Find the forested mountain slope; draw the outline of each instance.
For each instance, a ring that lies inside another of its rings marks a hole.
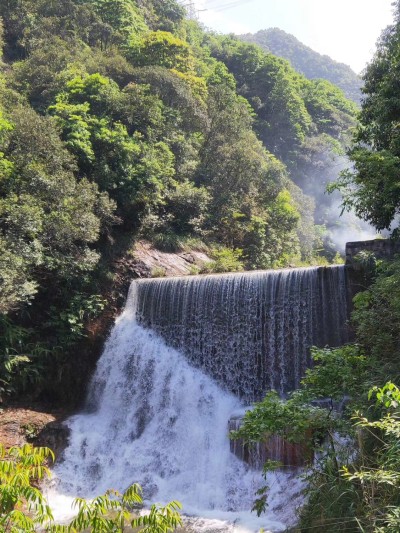
[[[284,163],[293,181],[316,202],[315,222],[328,228],[328,234],[338,223],[338,208],[332,209],[332,205],[341,203],[339,197],[333,198],[326,194],[326,186],[336,179],[340,170],[346,165],[344,150],[349,141],[349,133],[355,124],[356,107],[354,103],[346,99],[341,90],[326,80],[309,80],[295,71],[287,61],[265,52],[255,45],[245,43],[230,36],[208,36],[208,43],[213,56],[224,63],[235,76],[238,92],[250,102],[256,114],[254,128],[265,146]]]
[[[326,55],[322,55],[302,43],[295,37],[278,28],[270,28],[265,30],[261,30],[254,34],[245,34],[240,37],[245,41],[259,45],[263,50],[285,59],[289,60],[294,69],[305,76],[309,79],[316,79],[320,78],[325,79],[336,85],[343,90],[346,97],[357,103],[360,103],[362,80],[348,65],[335,61]]]
[[[107,288],[114,283],[116,262],[129,254],[137,238],[144,238],[167,250],[196,246],[208,249],[215,259],[215,269],[264,268],[315,261],[330,222],[323,212],[328,203],[320,202],[316,220],[313,200],[303,192],[322,191],[338,169],[333,160],[346,144],[348,130],[354,125],[355,108],[334,85],[322,80],[310,81],[294,71],[289,63],[238,39],[210,34],[185,17],[184,9],[173,0],[10,0],[0,3],[2,58],[0,77],[0,290],[3,357],[9,368],[18,368],[15,391],[40,377],[38,389],[57,395],[72,366],[72,355],[86,333],[85,325],[105,308]]]

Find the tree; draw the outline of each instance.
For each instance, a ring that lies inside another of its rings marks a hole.
[[[381,359],[382,369],[392,366],[398,356],[400,329],[399,331],[400,317],[400,262],[397,257],[394,261],[386,262],[379,262],[371,284],[367,290],[358,293],[354,299],[354,310],[352,318],[359,341],[365,346],[373,357]]]
[[[179,25],[184,18],[185,12],[185,8],[181,5],[175,0],[153,0],[153,8],[156,15],[156,23],[157,29],[172,32],[177,29]]]
[[[285,157],[292,150],[299,147],[310,129],[311,123],[311,118],[306,109],[302,93],[302,79],[290,66],[287,62],[272,55],[263,53],[258,47],[240,41],[232,37],[223,37],[212,41],[212,51],[213,55],[224,62],[233,73],[238,84],[238,92],[250,102],[257,113],[258,119],[256,123],[257,130],[267,149],[279,157]]]
[[[76,169],[74,161],[66,150],[51,119],[38,116],[32,109],[17,106],[13,109],[10,122],[3,122],[1,167],[2,178],[0,186],[0,245],[3,249],[1,277],[3,281],[0,287],[3,311],[14,309],[22,302],[29,300],[50,273],[58,279],[65,279],[95,268],[99,255],[87,245],[97,242],[102,230],[112,222],[114,205],[108,199],[107,195],[100,194],[96,186],[85,179],[77,180],[74,174]]]
[[[83,0],[91,6],[101,19],[103,26],[98,28],[101,36],[101,45],[104,50],[115,43],[118,44],[127,45],[130,39],[134,35],[140,35],[148,30],[146,23],[136,3],[132,0]]]
[[[319,79],[325,79],[341,89],[347,98],[359,104],[361,96],[361,78],[348,66],[342,63],[338,63],[326,55],[321,55],[303,44],[293,36],[277,28],[270,28],[266,30],[261,30],[254,34],[241,35],[241,39],[258,45],[265,51],[288,60],[296,71],[304,75],[310,80]]]
[[[359,493],[364,506],[363,515],[357,517],[357,522],[361,531],[373,527],[373,531],[377,533],[398,533],[400,525],[400,500],[399,496],[400,482],[400,456],[398,443],[400,432],[400,415],[399,411],[400,399],[400,390],[394,383],[388,382],[382,387],[375,386],[369,393],[369,397],[377,399],[374,408],[375,419],[358,413],[354,417],[354,422],[360,433],[364,432],[374,448],[374,453],[368,453],[368,442],[365,438],[360,452],[360,459],[355,466],[342,468],[342,476],[351,483]]]
[[[335,187],[342,191],[344,199],[344,209],[354,209],[359,217],[372,223],[378,230],[389,229],[400,209],[400,189],[398,185],[400,172],[400,131],[398,127],[400,116],[398,77],[400,70],[400,2],[395,3],[395,23],[388,27],[383,33],[373,60],[367,68],[364,76],[365,86],[363,90],[365,95],[360,116],[360,125],[355,134],[353,146],[349,152],[349,156],[355,168],[347,170],[338,181]]]
[[[129,108],[130,116],[126,115],[128,106],[132,101],[133,92],[128,88],[122,93],[116,83],[98,74],[79,74],[68,81],[64,91],[57,96],[56,103],[49,108],[62,130],[63,139],[71,152],[76,155],[81,172],[87,175],[91,181],[96,182],[101,190],[108,192],[112,198],[116,200],[119,214],[127,216],[137,224],[140,212],[145,206],[149,207],[159,204],[175,173],[173,154],[166,143],[153,141],[148,142],[144,140],[139,132],[129,135],[127,127],[118,120],[113,120],[113,115],[123,118],[129,123],[135,109]]]
[[[190,48],[188,44],[171,33],[164,31],[151,32],[139,39],[136,38],[131,41],[131,48],[128,55],[135,66],[153,66],[151,65],[162,66],[171,69],[175,69],[183,73],[192,71],[194,66],[194,59]]]
[[[320,525],[329,527],[331,517],[328,502],[337,498],[333,512],[346,517],[353,512],[351,507],[354,503],[353,496],[346,493],[347,482],[341,478],[341,466],[351,461],[351,450],[340,442],[341,435],[353,441],[354,435],[351,418],[351,402],[357,403],[364,392],[365,383],[373,367],[373,363],[367,360],[359,346],[349,345],[335,349],[322,349],[312,348],[312,355],[315,366],[307,370],[299,390],[292,392],[288,399],[281,399],[275,391],[270,391],[262,401],[255,404],[253,409],[246,412],[240,429],[230,434],[232,439],[242,439],[250,446],[263,441],[270,435],[276,435],[291,443],[302,444],[314,452],[310,454],[309,470],[307,474],[308,485],[305,490],[309,497],[309,503],[305,506],[309,514],[315,513],[320,519]],[[254,507],[258,514],[262,513],[268,505],[268,486],[265,486],[258,494]],[[337,406],[350,394],[349,405],[339,416]],[[264,464],[264,473],[281,465],[268,463]],[[316,460],[312,462],[313,456],[318,454]],[[305,527],[311,525],[304,522]],[[330,532],[338,529],[328,529]],[[332,522],[334,528],[336,524]]]

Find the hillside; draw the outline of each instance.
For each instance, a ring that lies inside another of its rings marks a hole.
[[[326,79],[341,88],[346,96],[348,98],[359,104],[361,95],[360,90],[362,83],[360,78],[348,65],[341,63],[335,61],[326,55],[322,55],[300,42],[296,37],[277,28],[270,28],[266,30],[261,30],[254,34],[246,34],[239,37],[245,41],[256,44],[266,51],[283,58],[287,59],[295,69],[309,79]]]
[[[130,266],[137,242],[145,240],[164,252],[205,252],[212,260],[207,269],[218,271],[279,267],[331,260],[337,251],[326,245],[337,216],[326,216],[325,184],[337,175],[337,154],[343,151],[357,111],[337,87],[324,80],[311,81],[296,72],[289,63],[237,38],[205,32],[196,22],[186,19],[184,9],[173,0],[53,0],[15,0],[0,4],[2,62],[0,73],[0,307],[1,349],[9,372],[0,388],[3,397],[34,389],[32,394],[64,402],[83,384],[97,351],[87,344],[111,318],[102,311],[123,305],[125,294],[119,281],[121,265]],[[195,264],[188,271],[198,272]]]

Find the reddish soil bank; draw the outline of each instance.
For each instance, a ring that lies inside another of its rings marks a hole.
[[[51,407],[43,405],[20,406],[12,405],[0,409],[0,443],[7,448],[14,446],[21,446],[28,441],[35,445],[48,446],[55,452],[56,456],[60,454],[67,443],[68,435],[68,431],[62,423],[71,413],[61,409],[52,409]]]

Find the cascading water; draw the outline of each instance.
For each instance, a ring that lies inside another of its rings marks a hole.
[[[343,267],[333,267],[188,278],[137,281],[132,284],[125,311],[118,320],[107,342],[91,384],[86,411],[70,419],[71,438],[62,462],[54,469],[59,482],[57,492],[68,495],[90,497],[112,488],[122,490],[135,481],[143,485],[146,498],[161,502],[177,499],[183,503],[185,513],[238,520],[238,516],[251,509],[255,492],[260,484],[260,472],[251,469],[230,452],[227,424],[232,414],[244,408],[241,397],[246,400],[258,398],[269,388],[274,387],[283,392],[295,387],[309,361],[307,352],[311,344],[341,344],[346,340],[345,323],[347,314],[345,272]],[[293,522],[294,501],[299,491],[299,483],[292,479],[288,487],[288,473],[270,475],[270,504],[268,513],[257,526],[276,531]]]
[[[201,277],[169,278],[137,281],[137,316],[140,323],[158,333],[170,345],[182,352],[193,365],[202,369],[236,395],[248,402],[261,399],[267,390],[273,389],[283,393],[296,389],[305,371],[310,365],[310,346],[338,346],[347,342],[347,296],[345,267],[339,266],[326,268],[320,267],[246,273]]]

